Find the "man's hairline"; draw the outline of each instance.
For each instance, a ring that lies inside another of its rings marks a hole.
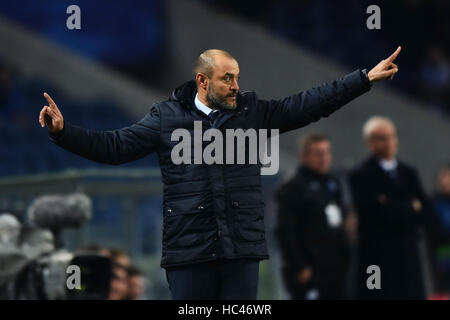
[[[203,72],[195,72],[194,80],[195,79],[196,79],[198,74],[202,74],[206,76],[211,79],[212,79],[213,75],[215,69],[217,69],[217,66],[215,57],[212,57],[211,60],[212,60],[211,65],[211,76]],[[230,60],[235,61],[238,66],[239,71],[237,75],[238,75],[239,77],[240,73],[239,63],[236,58],[230,55],[229,57],[228,55],[221,53],[217,53],[216,56],[221,55],[226,58]],[[231,74],[234,76],[235,76],[234,74],[230,73]]]

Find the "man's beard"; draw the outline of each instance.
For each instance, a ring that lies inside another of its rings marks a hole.
[[[211,108],[222,110],[231,110],[236,108],[236,105],[231,104],[227,102],[228,95],[224,97],[220,97],[214,89],[213,85],[211,84],[210,83],[206,96],[206,100]]]

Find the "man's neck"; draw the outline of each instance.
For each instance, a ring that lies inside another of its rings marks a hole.
[[[395,161],[396,161],[396,156],[385,157],[379,156],[381,157],[378,157],[380,161],[390,162]]]
[[[196,96],[199,101],[203,104],[211,109],[215,109],[211,107],[207,101],[206,97],[207,96],[199,92],[197,92]]]
[[[210,112],[214,111],[214,109],[209,107],[209,106],[202,101],[200,95],[197,93],[194,100],[195,105],[197,108],[198,109],[207,115],[209,115]]]

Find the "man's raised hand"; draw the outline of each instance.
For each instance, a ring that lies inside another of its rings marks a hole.
[[[388,78],[392,80],[394,76],[398,71],[398,67],[394,62],[394,61],[400,52],[401,51],[401,47],[399,46],[395,52],[389,57],[387,59],[383,60],[372,69],[368,74],[369,80],[372,82],[374,82]]]
[[[62,114],[55,103],[50,96],[46,93],[44,93],[44,97],[47,99],[48,105],[44,106],[41,111],[39,117],[39,122],[42,127],[47,126],[49,131],[54,134],[58,133],[63,129],[64,121]]]

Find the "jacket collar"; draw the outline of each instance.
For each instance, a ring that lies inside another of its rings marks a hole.
[[[304,165],[300,165],[297,169],[297,175],[300,176],[305,176],[305,175],[311,178],[313,178],[321,180],[325,180],[330,177],[330,173],[322,174],[311,169]]]
[[[197,91],[195,80],[191,80],[187,81],[182,84],[173,90],[169,99],[169,100],[174,101],[178,101],[184,107],[190,109],[196,109],[194,100],[196,95]],[[235,111],[240,111],[247,102],[245,96],[243,96],[241,92],[238,92],[237,97],[237,107],[232,110],[220,110],[226,112],[231,112],[235,113]]]
[[[370,169],[373,173],[377,173],[387,181],[387,183],[392,183],[392,180],[389,175],[387,171],[384,170],[380,164],[379,159],[379,158],[373,155],[370,155],[366,161],[367,168],[371,168]],[[401,176],[403,171],[403,166],[401,161],[397,158],[397,165],[396,169],[399,175]]]
[[[370,155],[367,159],[366,161],[368,165],[373,166],[371,167],[376,167],[383,171],[385,171],[382,166],[380,162],[380,158],[377,157],[373,155]],[[399,160],[397,156],[396,159],[396,164],[397,162],[396,169],[397,169],[401,166],[401,162]]]

